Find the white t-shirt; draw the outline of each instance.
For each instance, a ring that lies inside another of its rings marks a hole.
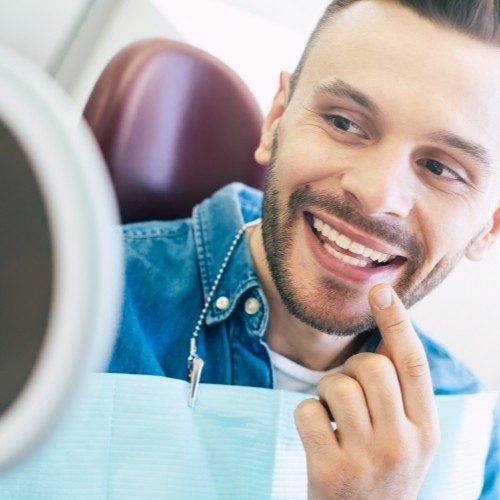
[[[312,395],[317,395],[316,387],[320,380],[326,375],[342,371],[343,365],[326,371],[318,371],[312,370],[300,365],[269,348],[273,368],[274,380],[274,388],[311,394]]]

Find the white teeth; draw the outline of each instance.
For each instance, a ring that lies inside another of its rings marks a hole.
[[[318,218],[314,217],[313,220],[313,227],[320,232],[333,243],[336,243],[339,247],[350,251],[350,252],[370,258],[372,261],[382,263],[387,262],[395,258],[394,256],[377,251],[352,240],[346,236],[340,233]],[[334,248],[327,244],[325,244],[325,248],[336,257],[345,262],[361,267],[366,267],[366,261],[362,260],[337,252]],[[337,253],[332,253],[329,249],[330,249]],[[344,260],[344,258],[348,259],[350,260]]]
[[[338,237],[339,237],[340,233],[333,228],[329,228],[329,232],[327,236],[332,242],[335,242]],[[324,226],[328,227],[327,225]]]
[[[353,253],[360,255],[362,255],[365,248],[364,246],[359,243],[352,241],[348,249]]]
[[[321,229],[315,226],[313,226],[317,229],[326,237],[331,241],[334,242],[339,235],[339,233],[333,228],[332,228],[325,223],[322,223]],[[318,220],[315,217],[314,221]]]
[[[340,247],[344,249],[348,249],[351,243],[351,241],[347,236],[340,234],[338,238],[336,238],[335,243]]]
[[[319,231],[321,232],[324,224],[320,219],[316,218],[314,218],[313,223],[313,227]]]
[[[327,243],[324,243],[324,247],[329,253],[337,258],[343,262],[354,266],[361,267],[366,267],[368,263],[365,261],[360,260],[353,257],[350,257],[337,251]]]
[[[386,254],[380,254],[382,255],[378,258],[378,262],[386,262],[390,260],[391,258],[395,258],[390,255]],[[369,257],[373,259],[373,256],[371,256]]]
[[[350,259],[349,263],[352,265],[358,266],[361,267],[365,267],[367,266],[367,262],[365,261],[363,261],[353,257],[350,257]]]
[[[365,257],[370,257],[370,256],[373,252],[373,250],[367,247],[365,247],[363,251],[363,254],[361,254]]]

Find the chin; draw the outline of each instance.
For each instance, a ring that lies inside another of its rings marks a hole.
[[[367,293],[349,288],[324,279],[319,282],[317,287],[312,288],[300,286],[293,280],[282,281],[283,275],[274,281],[285,306],[290,313],[304,324],[314,329],[330,335],[345,336],[354,336],[373,328],[375,324],[367,300]]]

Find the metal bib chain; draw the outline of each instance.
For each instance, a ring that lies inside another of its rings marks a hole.
[[[222,277],[229,261],[235,249],[241,238],[247,229],[260,223],[262,219],[257,219],[243,225],[238,231],[228,249],[211,288],[207,296],[202,310],[190,339],[190,353],[187,360],[190,386],[188,400],[188,407],[194,407],[195,403],[202,370],[204,365],[204,361],[197,353],[197,339],[199,332],[207,314],[213,298]]]

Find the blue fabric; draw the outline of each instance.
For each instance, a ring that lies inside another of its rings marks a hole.
[[[124,226],[123,233],[126,250],[126,288],[121,325],[108,372],[158,375],[187,380],[187,362],[190,338],[206,298],[233,238],[243,224],[261,216],[262,193],[235,182],[222,189],[196,207],[191,218],[174,221],[141,223]],[[214,297],[226,296],[229,300],[229,307],[224,310],[218,309],[213,300],[200,334],[198,352],[205,361],[201,382],[209,383],[273,388],[273,379],[271,363],[264,337],[268,316],[268,307],[249,252],[246,235],[235,249]],[[471,372],[436,343],[417,329],[429,358],[435,395],[468,394],[480,391],[481,385]],[[500,499],[500,418],[497,418],[492,436],[482,499]],[[262,305],[255,315],[245,313],[244,305],[249,297],[255,297]],[[379,331],[373,330],[368,349],[374,351],[380,339]]]

